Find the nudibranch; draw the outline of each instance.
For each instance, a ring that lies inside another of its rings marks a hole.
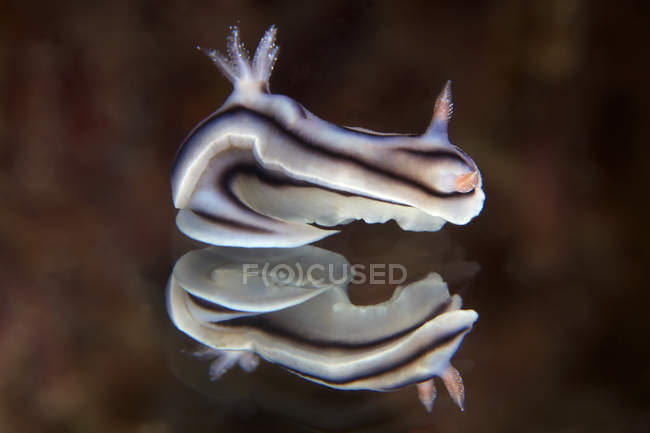
[[[179,210],[176,220],[179,229],[190,237],[208,244],[243,247],[295,247],[310,243],[338,232],[315,226],[331,227],[361,219],[369,223],[383,223],[393,218],[406,231],[438,231],[444,223],[465,224],[482,211],[484,196],[481,174],[472,158],[448,141],[447,128],[452,112],[451,89],[448,81],[437,99],[431,123],[423,134],[386,134],[358,128],[336,126],[317,117],[299,103],[286,96],[269,93],[269,78],[278,54],[276,27],[267,29],[250,61],[235,27],[229,37],[227,55],[211,50],[205,52],[233,85],[233,91],[222,106],[196,126],[185,139],[178,152],[172,170],[171,181],[174,206]]]
[[[246,371],[253,371],[261,358],[313,382],[343,390],[390,391],[416,383],[419,399],[430,412],[436,396],[433,377],[441,378],[456,404],[463,409],[464,389],[460,374],[451,364],[452,357],[478,317],[476,311],[461,309],[462,299],[457,295],[450,296],[446,284],[438,274],[432,273],[420,280],[396,289],[390,300],[375,305],[359,306],[351,303],[347,293],[349,278],[339,278],[350,265],[344,257],[315,246],[285,249],[278,258],[277,251],[249,249],[244,253],[238,250],[210,247],[188,253],[177,261],[167,286],[167,305],[169,316],[178,329],[209,348],[201,353],[215,358],[210,367],[210,377],[216,380],[236,364]],[[320,264],[319,269],[332,269],[338,280],[316,277],[310,272],[298,272]],[[281,279],[267,269],[279,268],[287,270]],[[248,272],[251,265],[260,272]]]

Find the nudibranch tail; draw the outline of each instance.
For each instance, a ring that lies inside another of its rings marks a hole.
[[[214,49],[208,50],[197,46],[198,49],[205,53],[236,88],[246,83],[263,91],[269,92],[269,79],[277,57],[279,48],[276,44],[277,27],[273,26],[269,27],[261,39],[254,54],[252,62],[250,61],[246,48],[240,40],[238,27],[232,26],[230,35],[227,41],[227,56]]]

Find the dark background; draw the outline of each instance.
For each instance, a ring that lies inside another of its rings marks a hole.
[[[273,377],[280,376],[288,391],[296,387],[300,401],[317,394],[322,401],[310,408],[334,421],[342,409],[328,406],[335,401],[382,403],[388,421],[361,414],[343,426],[348,429],[431,432],[645,432],[650,430],[648,268],[649,73],[650,3],[644,1],[446,2],[285,2],[239,1],[22,2],[9,0],[0,3],[0,201],[0,432],[44,432],[306,431],[304,404],[270,406],[291,397],[273,397]],[[354,260],[373,254],[426,271],[428,249],[451,240],[453,246],[446,258],[479,262],[482,270],[462,292],[466,304],[481,316],[454,359],[466,382],[466,411],[460,414],[443,390],[431,416],[423,412],[412,388],[396,394],[345,393],[321,389],[270,366],[262,366],[258,376],[233,372],[230,379],[214,386],[227,396],[216,397],[198,385],[208,364],[193,363],[198,379],[188,379],[174,363],[184,344],[168,322],[164,308],[164,286],[182,238],[175,229],[168,180],[173,155],[186,133],[226,98],[231,87],[195,45],[223,48],[230,24],[239,24],[249,50],[270,24],[279,26],[280,56],[271,81],[272,91],[290,96],[327,121],[391,132],[418,132],[426,129],[437,93],[447,79],[453,79],[455,110],[450,139],[474,157],[482,171],[487,199],[483,213],[465,227],[446,226],[439,234],[404,233],[391,224],[380,226],[350,225],[345,234],[322,243]],[[228,381],[238,379],[249,382],[253,403],[228,398]],[[310,425],[323,427],[315,416]]]

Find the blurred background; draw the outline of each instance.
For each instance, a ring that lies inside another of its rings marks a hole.
[[[650,430],[648,282],[648,187],[650,2],[555,0],[543,2],[217,1],[42,2],[6,0],[0,3],[0,314],[0,432],[56,432],[305,431],[336,430],[439,432],[646,432]],[[466,226],[446,226],[440,234],[403,233],[393,223],[380,226],[353,224],[344,233],[321,244],[356,261],[382,256],[427,273],[440,258],[477,262],[482,269],[462,292],[466,304],[481,316],[455,357],[467,389],[466,412],[460,413],[442,391],[431,416],[423,412],[412,388],[395,394],[349,393],[322,389],[271,366],[263,366],[258,376],[233,373],[229,383],[200,386],[207,364],[184,360],[181,349],[191,343],[174,332],[165,313],[164,286],[174,261],[182,254],[170,197],[169,170],[178,145],[197,122],[218,107],[230,92],[230,85],[195,45],[223,49],[228,26],[237,23],[250,50],[271,23],[279,27],[280,56],[271,80],[272,91],[290,96],[327,121],[390,132],[421,132],[428,126],[435,98],[447,79],[453,79],[455,110],[450,129],[450,140],[472,155],[482,170],[487,198],[483,214]],[[341,413],[329,403],[362,401],[383,408],[385,420],[361,413],[340,424],[320,424],[317,416],[305,418],[307,395],[321,399],[310,409],[331,422]],[[247,403],[227,394],[244,388],[235,379],[247,381]],[[279,391],[273,379],[299,394],[269,397]],[[282,408],[265,405],[287,399]]]

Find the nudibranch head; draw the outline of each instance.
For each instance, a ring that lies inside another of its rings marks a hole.
[[[447,82],[436,101],[432,120],[424,135],[382,135],[385,145],[376,149],[374,153],[376,162],[395,175],[404,183],[410,183],[411,188],[404,188],[385,198],[391,201],[411,206],[431,216],[435,216],[456,224],[466,224],[482,210],[485,195],[482,189],[482,179],[480,171],[473,159],[462,150],[450,142],[448,136],[448,124],[452,116],[453,106],[451,98],[451,83]]]
[[[422,138],[425,142],[421,148],[430,149],[431,154],[443,159],[436,166],[434,181],[439,189],[447,193],[457,193],[466,194],[471,192],[481,184],[481,177],[478,167],[470,157],[458,147],[450,143],[448,137],[448,125],[453,113],[453,106],[451,90],[451,80],[447,82],[436,100],[432,121]]]

